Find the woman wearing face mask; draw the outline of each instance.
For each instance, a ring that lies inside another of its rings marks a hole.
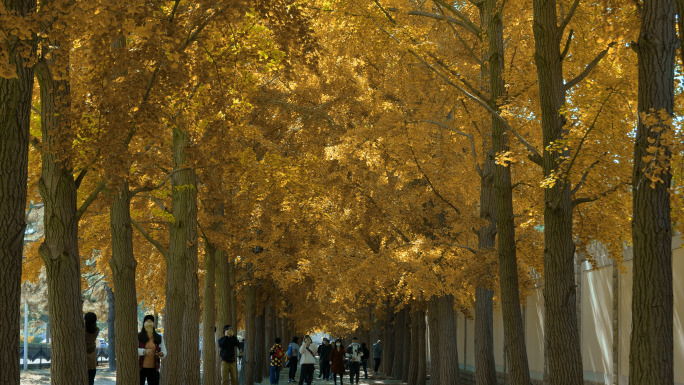
[[[337,375],[341,376],[340,377],[340,385],[344,384],[343,383],[343,377],[345,369],[345,365],[344,360],[346,352],[345,348],[343,347],[340,339],[337,339],[333,348],[330,354],[329,362],[331,366],[331,371],[333,374],[334,383],[337,384]]]
[[[85,336],[87,359],[87,364],[89,381],[89,385],[93,385],[96,373],[97,363],[97,350],[98,344],[97,337],[99,333],[99,329],[96,325],[97,317],[94,313],[89,312],[84,315],[85,331]]]
[[[166,348],[162,336],[155,331],[154,322],[154,317],[151,315],[145,315],[143,322],[143,328],[138,336],[139,342],[139,346],[138,350],[139,354],[140,376],[140,385],[144,385],[146,380],[148,385],[159,385],[159,379],[160,358],[166,357]]]

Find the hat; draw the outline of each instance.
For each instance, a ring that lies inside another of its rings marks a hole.
[[[231,329],[231,325],[225,325],[223,328],[223,330],[224,332],[229,329]]]
[[[153,323],[155,320],[153,315],[152,315],[146,315],[143,320],[143,325],[148,319],[151,320]]]

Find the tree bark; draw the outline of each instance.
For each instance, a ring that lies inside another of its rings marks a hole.
[[[268,353],[272,344],[274,343],[273,326],[273,309],[268,300],[264,310],[264,333],[262,349],[263,354],[264,358],[262,366],[262,376],[265,376],[267,379],[270,375],[270,360],[266,359],[266,357],[269,357]]]
[[[214,385],[215,381],[217,365],[216,358],[215,324],[216,314],[215,309],[216,305],[215,300],[215,257],[218,251],[206,240],[205,245],[206,249],[205,253],[204,266],[205,273],[204,280],[203,305],[203,333],[202,356],[203,380],[201,385]]]
[[[248,284],[245,288],[246,292],[245,313],[246,337],[245,347],[243,355],[243,366],[245,373],[245,385],[254,385],[255,358],[256,336],[256,298],[256,285]]]
[[[392,366],[392,371],[387,373],[395,379],[403,379],[403,374],[404,352],[407,349],[404,347],[405,333],[405,309],[401,309],[397,314],[394,321],[394,329],[395,335],[393,336],[394,342],[394,356]]]
[[[474,344],[475,350],[475,364],[476,380],[477,384],[497,385],[497,379],[493,346],[493,291],[480,287],[476,289],[476,302],[475,335]]]
[[[200,321],[199,317],[200,311],[199,285],[198,270],[198,249],[197,212],[196,185],[193,185],[195,193],[194,199],[188,201],[188,238],[189,242],[186,249],[187,256],[186,263],[186,307],[183,317],[183,369],[184,379],[183,384],[188,385],[200,385],[200,366],[199,329]]]
[[[513,206],[513,199],[511,181],[511,166],[494,163],[493,167],[494,177],[494,189],[496,198],[498,250],[500,279],[500,288],[505,338],[507,342],[508,357],[511,366],[509,379],[512,385],[530,385],[530,375],[524,336],[524,327],[520,305],[520,301]],[[505,96],[505,84],[503,76],[504,66],[504,47],[502,13],[499,9],[500,5],[497,0],[485,0],[483,9],[488,16],[487,32],[489,47],[490,103],[499,112],[500,99]],[[492,117],[492,134],[493,148],[495,155],[510,151],[504,126],[500,120]]]
[[[426,336],[427,332],[426,327],[426,315],[424,310],[418,310],[416,316],[418,324],[417,330],[418,334],[418,345],[417,354],[414,354],[415,358],[418,362],[418,368],[417,372],[416,385],[426,385],[427,375],[427,369],[426,362],[427,358],[426,345],[427,345]]]
[[[584,382],[579,335],[575,305],[576,301],[574,267],[574,251],[571,191],[569,182],[560,179],[551,187],[545,188],[544,231],[545,313],[545,333],[549,334],[548,345],[549,385],[569,384],[580,385]],[[566,95],[560,47],[563,32],[558,26],[557,5],[555,0],[533,0],[533,29],[535,40],[535,60],[537,68],[540,99],[543,143],[543,170],[545,178],[551,177],[559,166],[560,157],[569,155],[547,150],[551,143],[564,138],[565,117],[560,113],[565,104]]]
[[[264,353],[263,349],[265,342],[265,316],[264,309],[257,305],[257,313],[261,313],[256,316],[255,328],[256,330],[255,336],[254,358],[254,365],[255,369],[253,378],[255,383],[261,383],[263,379]]]
[[[116,316],[115,299],[115,295],[109,286],[105,281],[105,289],[107,294],[108,308],[108,317],[107,321],[108,329],[108,339],[107,343],[108,351],[108,361],[109,371],[116,371],[116,349],[115,320]]]
[[[222,333],[223,327],[231,322],[229,300],[229,286],[228,263],[226,253],[222,250],[216,248],[215,255],[215,270],[216,304],[216,327],[217,333]],[[217,364],[216,373],[219,383],[221,379],[221,372],[220,368],[221,362],[220,356],[217,356],[216,363]],[[217,350],[217,354],[219,354],[218,349]]]
[[[0,224],[0,273],[0,317],[0,365],[3,369],[0,373],[0,384],[20,384],[20,367],[17,358],[17,348],[20,343],[20,326],[21,282],[24,234],[26,229],[25,214],[27,195],[29,131],[30,127],[31,105],[34,81],[34,68],[25,66],[26,61],[13,46],[21,43],[16,37],[10,37],[6,40],[10,47],[8,51],[10,63],[14,64],[17,77],[9,79],[0,76],[0,145]],[[36,6],[36,0],[3,0],[2,4],[8,12],[14,12],[23,17],[34,11]],[[35,55],[35,42],[30,51]]]
[[[109,263],[112,273],[115,308],[118,312],[114,322],[114,329],[119,331],[117,334],[116,355],[119,359],[117,363],[117,385],[131,384],[139,378],[139,364],[137,352],[137,331],[138,327],[137,314],[136,275],[137,262],[134,257],[133,238],[130,210],[130,201],[131,197],[128,182],[123,180],[110,208],[110,228],[112,244],[112,255]]]
[[[653,125],[645,121],[645,116],[667,112],[667,118],[673,117],[674,95],[674,68],[677,48],[675,0],[648,0],[643,3],[642,24],[636,48],[639,68],[638,101],[639,116],[634,154],[633,187],[633,215],[632,226],[634,258],[633,267],[632,333],[630,343],[629,383],[633,385],[648,384],[670,384],[674,382],[673,319],[672,228],[670,194],[668,190],[672,180],[669,167],[660,176],[663,182],[657,182],[651,188],[649,178],[645,174],[651,166],[644,158],[649,155],[647,148],[664,144],[660,142],[662,133],[676,128],[659,123]],[[671,149],[664,152],[669,161],[672,157]]]
[[[408,382],[409,378],[409,373],[411,358],[411,350],[412,346],[411,341],[412,341],[411,334],[411,308],[408,306],[404,308],[404,321],[403,325],[404,331],[403,347],[404,347],[402,362],[401,369],[402,367],[402,382]]]
[[[70,143],[73,133],[69,122],[70,106],[70,86],[68,80],[55,80],[51,68],[44,58],[34,66],[36,76],[40,85],[42,142],[42,174],[38,184],[39,191],[44,204],[44,241],[39,248],[39,253],[45,265],[47,274],[49,311],[52,319],[51,378],[51,385],[83,384],[87,383],[87,371],[84,339],[72,337],[83,334],[83,316],[82,309],[80,257],[78,243],[77,187],[73,176],[72,167],[69,163],[68,149],[61,148],[57,144]]]
[[[458,353],[456,341],[457,341],[457,333],[455,321],[456,317],[454,309],[454,296],[450,294],[448,295],[440,296],[437,301],[437,318],[439,346],[439,350],[432,350],[433,354],[439,356],[439,370],[438,370],[440,382],[433,382],[431,377],[431,383],[437,383],[451,385],[459,385],[459,372]],[[435,366],[434,360],[431,365]]]
[[[397,332],[396,324],[396,314],[392,306],[389,306],[386,316],[387,318],[385,322],[385,331],[382,336],[381,347],[383,348],[383,352],[381,356],[381,363],[384,362],[383,374],[388,375],[392,375],[394,362],[396,341],[399,337],[399,335],[394,333]]]
[[[442,380],[440,376],[440,371],[441,365],[440,361],[443,350],[452,349],[452,346],[445,343],[444,346],[440,346],[440,338],[442,337],[440,334],[441,320],[439,314],[439,300],[437,295],[431,297],[428,303],[428,310],[427,314],[428,318],[428,322],[430,347],[430,374],[430,379],[432,383],[442,384]],[[441,341],[448,342],[445,339]]]

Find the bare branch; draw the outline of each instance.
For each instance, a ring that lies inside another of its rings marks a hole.
[[[160,242],[151,237],[138,223],[138,222],[131,218],[131,222],[132,224],[141,234],[145,238],[164,256],[164,258],[168,260],[169,254],[168,256],[168,251],[162,246]]]
[[[478,37],[477,31],[473,30],[470,26],[463,22],[454,18],[443,15],[433,14],[428,12],[420,11],[408,11],[408,15],[428,17],[433,19],[440,20],[448,21],[450,23],[460,26],[464,28]]]
[[[615,43],[609,43],[607,48],[600,52],[594,60],[588,64],[582,72],[576,77],[565,84],[565,89],[566,91],[570,89],[579,83],[586,78],[586,77],[596,66],[605,56],[609,50]]]
[[[585,171],[580,180],[576,185],[571,191],[571,196],[572,196],[580,189],[582,185],[586,180],[590,172],[590,171],[601,161],[597,160],[591,164]]]
[[[461,20],[469,26],[476,35],[480,36],[482,32],[481,28],[476,25],[465,15],[449,4],[443,0],[434,0],[432,1],[442,6],[454,14],[457,18]]]
[[[611,193],[615,191],[620,187],[627,184],[628,183],[620,183],[601,193],[591,197],[586,197],[574,199],[572,202],[572,206],[575,207],[579,205],[579,204],[591,202],[595,201],[601,198],[606,196]]]
[[[561,60],[564,60],[569,50],[571,42],[573,37],[574,31],[571,29],[570,29],[568,37],[566,41],[566,44],[561,54]]]
[[[379,2],[378,0],[374,0],[374,2],[386,16],[390,21],[396,24],[396,22],[390,14],[385,9]]]

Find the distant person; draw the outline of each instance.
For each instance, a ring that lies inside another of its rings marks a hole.
[[[343,377],[345,369],[345,362],[344,362],[346,351],[344,347],[342,347],[342,342],[339,338],[335,341],[335,345],[332,349],[330,355],[329,362],[333,376],[334,383],[337,384],[337,375],[341,376],[340,377],[340,385],[343,385]]]
[[[244,352],[244,339],[240,339],[242,340],[239,340],[238,353],[238,362],[241,366],[242,364]]]
[[[300,348],[298,344],[298,338],[299,337],[295,336],[290,344],[289,344],[287,352],[288,360],[289,374],[288,379],[288,383],[292,383],[296,382],[295,379],[300,352],[299,350]]]
[[[378,372],[380,365],[381,361],[381,357],[383,350],[381,347],[381,340],[378,340],[373,346],[374,369],[374,374],[378,374]]]
[[[89,312],[84,315],[85,331],[85,338],[87,358],[87,367],[88,371],[89,385],[94,385],[94,381],[97,367],[97,348],[99,344],[97,337],[99,333],[99,329],[96,324],[97,322],[97,315],[91,312]]]
[[[356,384],[360,383],[359,382],[361,363],[362,363],[363,351],[361,347],[358,342],[358,337],[353,337],[351,346],[350,344],[346,351],[346,354],[349,359],[350,377],[350,384],[354,384],[354,379],[356,379]]]
[[[279,380],[280,372],[282,364],[282,360],[285,356],[285,351],[281,344],[281,338],[275,338],[275,344],[271,347],[270,352],[270,385],[278,384]]]
[[[313,351],[313,347],[312,340],[309,335],[305,336],[304,341],[300,349],[300,356],[301,370],[300,374],[299,385],[302,385],[306,382],[307,385],[311,385],[313,379],[315,368],[315,354]]]
[[[367,372],[368,364],[368,360],[370,356],[370,352],[368,348],[367,347],[365,342],[361,343],[361,347],[363,354],[361,364],[364,370],[365,375],[364,379],[368,379],[368,370]]]
[[[333,348],[328,338],[324,338],[323,343],[319,346],[317,351],[319,356],[320,368],[319,378],[323,377],[322,378],[326,380],[330,380],[330,354]]]
[[[143,320],[143,327],[138,335],[139,345],[138,351],[139,355],[140,379],[140,385],[144,385],[146,380],[148,385],[159,385],[159,371],[161,358],[166,356],[166,348],[162,336],[156,332],[154,325],[154,316],[150,315],[146,315]]]
[[[224,336],[218,340],[218,345],[220,349],[221,363],[221,367],[222,385],[228,385],[230,380],[230,385],[238,385],[238,374],[235,353],[235,349],[239,346],[239,342],[231,326],[226,324],[223,329]]]

